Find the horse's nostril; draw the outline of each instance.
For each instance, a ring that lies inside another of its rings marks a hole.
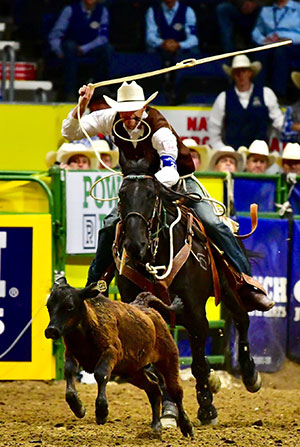
[[[54,339],[58,339],[60,337],[60,333],[59,333],[58,329],[52,326],[48,326],[45,331],[45,337],[49,339],[49,338]]]

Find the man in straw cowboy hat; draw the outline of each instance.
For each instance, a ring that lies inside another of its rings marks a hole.
[[[228,146],[224,146],[221,150],[212,150],[212,155],[210,159],[208,170],[212,171],[223,172],[239,172],[243,171],[244,167],[244,163],[243,156],[239,153],[235,151],[232,147]]]
[[[281,141],[286,142],[295,142],[300,143],[300,99],[294,105],[287,107],[285,114],[283,128],[281,136]],[[300,72],[294,70],[291,74],[291,78],[295,86],[300,90]]]
[[[195,171],[206,171],[210,155],[211,149],[208,145],[198,145],[196,141],[192,138],[187,138],[183,140],[184,145],[188,147],[190,151],[193,161],[195,169]]]
[[[274,166],[276,159],[275,155],[269,154],[269,148],[267,144],[264,140],[254,140],[248,148],[242,146],[238,150],[246,159],[245,167],[245,171],[251,173],[258,174],[279,173],[279,165]]]
[[[261,69],[261,64],[258,62],[250,62],[249,58],[245,55],[238,55],[233,58],[231,67],[223,63],[223,69],[228,76],[233,79],[234,85],[226,91],[221,92],[216,99],[213,105],[208,124],[208,128],[210,139],[210,144],[213,149],[220,149],[225,145],[231,146],[236,150],[241,146],[249,147],[253,140],[257,138],[264,140],[268,140],[268,129],[270,122],[276,129],[281,130],[283,122],[283,114],[280,109],[277,99],[273,91],[267,87],[259,87],[252,82],[253,78],[258,74]]]
[[[50,167],[54,164],[59,164],[61,168],[69,170],[82,170],[97,169],[98,162],[94,152],[91,148],[83,144],[78,142],[79,143],[63,143],[57,151],[51,151],[46,154],[46,164]]]
[[[134,81],[129,84],[125,81],[118,90],[116,101],[108,97],[104,97],[111,108],[82,116],[82,123],[87,132],[91,135],[101,132],[105,135],[111,133],[119,150],[127,160],[147,157],[158,181],[169,187],[175,185],[181,176],[187,176],[185,180],[187,191],[204,195],[196,180],[191,176],[194,171],[194,165],[190,152],[161,113],[147,104],[156,97],[157,91],[146,100],[142,88]],[[230,229],[218,219],[211,205],[207,201],[203,200],[194,206],[195,211],[201,219],[208,235],[225,254],[240,279],[238,294],[247,309],[269,310],[275,303],[267,297],[265,290],[251,277],[251,269],[243,251]],[[97,281],[105,271],[112,261],[111,247],[114,239],[114,226],[118,219],[116,208],[111,214],[100,231],[96,256],[89,269],[88,282]],[[70,140],[79,139],[83,136],[77,117],[77,110],[79,106],[79,114],[83,114],[93,94],[93,87],[84,85],[79,91],[81,101],[63,122],[62,131],[63,136]]]
[[[300,145],[297,143],[288,143],[285,147],[283,151],[282,156],[277,161],[277,162],[282,168],[284,173],[287,174],[293,173],[297,175],[300,175]]]

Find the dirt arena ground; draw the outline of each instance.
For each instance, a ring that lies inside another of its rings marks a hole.
[[[108,387],[108,396],[110,404],[110,412],[107,423],[103,426],[95,425],[94,402],[96,395],[96,385],[79,383],[77,387],[81,397],[87,408],[87,413],[84,419],[77,419],[69,409],[64,399],[65,382],[16,381],[0,382],[0,446],[23,447],[39,446],[52,447],[95,447],[132,446],[153,447],[212,446],[261,447],[277,446],[300,447],[300,365],[286,361],[280,372],[272,374],[263,374],[263,387],[257,394],[251,394],[246,391],[239,380],[221,372],[223,385],[220,392],[215,397],[215,403],[219,413],[219,424],[213,427],[195,427],[195,436],[193,440],[184,438],[178,428],[165,430],[160,438],[153,437],[150,430],[150,408],[145,395],[142,391],[130,385],[111,382]],[[195,425],[197,410],[193,377],[182,381],[185,393],[185,407]]]

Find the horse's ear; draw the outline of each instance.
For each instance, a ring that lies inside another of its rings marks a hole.
[[[128,166],[128,162],[122,150],[119,149],[119,164],[121,168],[121,170],[123,173],[126,172],[126,167]]]

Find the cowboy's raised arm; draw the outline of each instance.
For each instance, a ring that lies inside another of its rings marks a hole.
[[[83,116],[84,113],[94,92],[94,88],[84,85],[79,89],[80,99],[79,104],[69,113],[67,118],[63,120],[62,127],[62,136],[70,141],[77,140],[86,137],[81,128],[78,119],[78,107],[80,108],[81,124],[90,137],[94,136],[100,133],[104,135],[110,134],[111,124],[116,113],[110,109],[106,109],[97,111]]]

